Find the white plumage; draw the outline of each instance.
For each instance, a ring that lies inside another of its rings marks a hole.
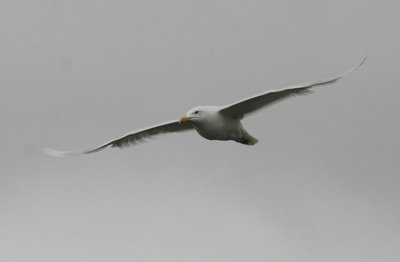
[[[331,84],[337,81],[344,76],[363,64],[366,59],[366,56],[358,65],[344,73],[336,77],[307,84],[293,86],[277,90],[270,90],[225,106],[200,106],[190,109],[185,116],[177,120],[166,122],[161,124],[131,132],[121,137],[94,148],[80,152],[72,152],[60,151],[49,149],[43,149],[49,155],[60,157],[93,153],[108,147],[117,147],[121,148],[139,143],[147,139],[164,133],[181,132],[188,131],[194,129],[203,137],[210,140],[230,140],[249,145],[254,145],[259,141],[250,135],[243,127],[240,120],[246,116],[268,106],[293,96],[311,94],[310,88],[315,86]]]

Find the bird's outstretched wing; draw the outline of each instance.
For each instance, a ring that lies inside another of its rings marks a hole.
[[[75,152],[61,151],[44,148],[44,152],[51,156],[60,157],[72,156],[93,153],[99,151],[108,147],[115,147],[122,148],[142,142],[146,142],[146,139],[154,137],[161,134],[167,133],[188,131],[193,129],[192,125],[188,122],[181,123],[177,120],[167,122],[154,126],[139,130],[134,131],[127,134],[117,139],[113,140],[95,148],[79,152]]]
[[[229,105],[220,107],[220,113],[236,118],[241,119],[246,116],[263,108],[290,97],[300,95],[305,95],[311,93],[310,88],[315,86],[331,84],[337,81],[363,64],[366,59],[366,56],[358,65],[344,73],[340,75],[333,78],[311,83],[288,87],[283,89],[277,90],[273,90],[267,91],[252,97],[244,99]]]

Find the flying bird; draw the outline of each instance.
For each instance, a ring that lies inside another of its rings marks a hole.
[[[91,149],[79,152],[74,152],[60,151],[49,149],[44,149],[45,153],[53,156],[60,157],[87,154],[93,153],[104,149],[108,147],[113,147],[122,148],[137,144],[160,134],[189,131],[194,129],[203,137],[209,140],[234,141],[247,145],[253,145],[257,143],[258,139],[249,134],[243,126],[241,120],[245,117],[259,110],[293,96],[304,95],[310,94],[312,87],[331,84],[337,81],[363,64],[366,59],[366,56],[359,64],[346,72],[336,77],[311,83],[298,85],[276,90],[270,90],[257,95],[246,98],[231,104],[222,106],[198,106],[191,109],[182,117],[178,120],[174,120],[166,122],[146,128],[133,131],[119,138],[110,141]]]

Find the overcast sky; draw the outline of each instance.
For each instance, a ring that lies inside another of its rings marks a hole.
[[[326,1],[186,1],[38,1],[0,0],[0,260],[5,262],[176,261],[398,261],[400,245],[400,169],[399,74],[400,36],[400,1],[348,0]],[[251,147],[232,142],[207,141],[194,132],[168,135],[147,143],[121,150],[112,149],[86,156],[70,158],[53,158],[41,153],[43,147],[74,151],[90,148],[132,130],[181,117],[191,107],[199,105],[223,105],[263,91],[322,79],[342,73],[360,62],[366,54],[368,58],[364,65],[334,85],[316,88],[314,94],[287,100],[245,119],[242,124],[261,142]]]

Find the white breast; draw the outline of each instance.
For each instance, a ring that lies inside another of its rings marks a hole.
[[[218,112],[213,112],[212,114],[208,114],[206,118],[199,122],[194,123],[194,127],[199,134],[203,137],[210,140],[238,140],[242,135],[242,126],[239,120],[234,118],[223,115]]]

